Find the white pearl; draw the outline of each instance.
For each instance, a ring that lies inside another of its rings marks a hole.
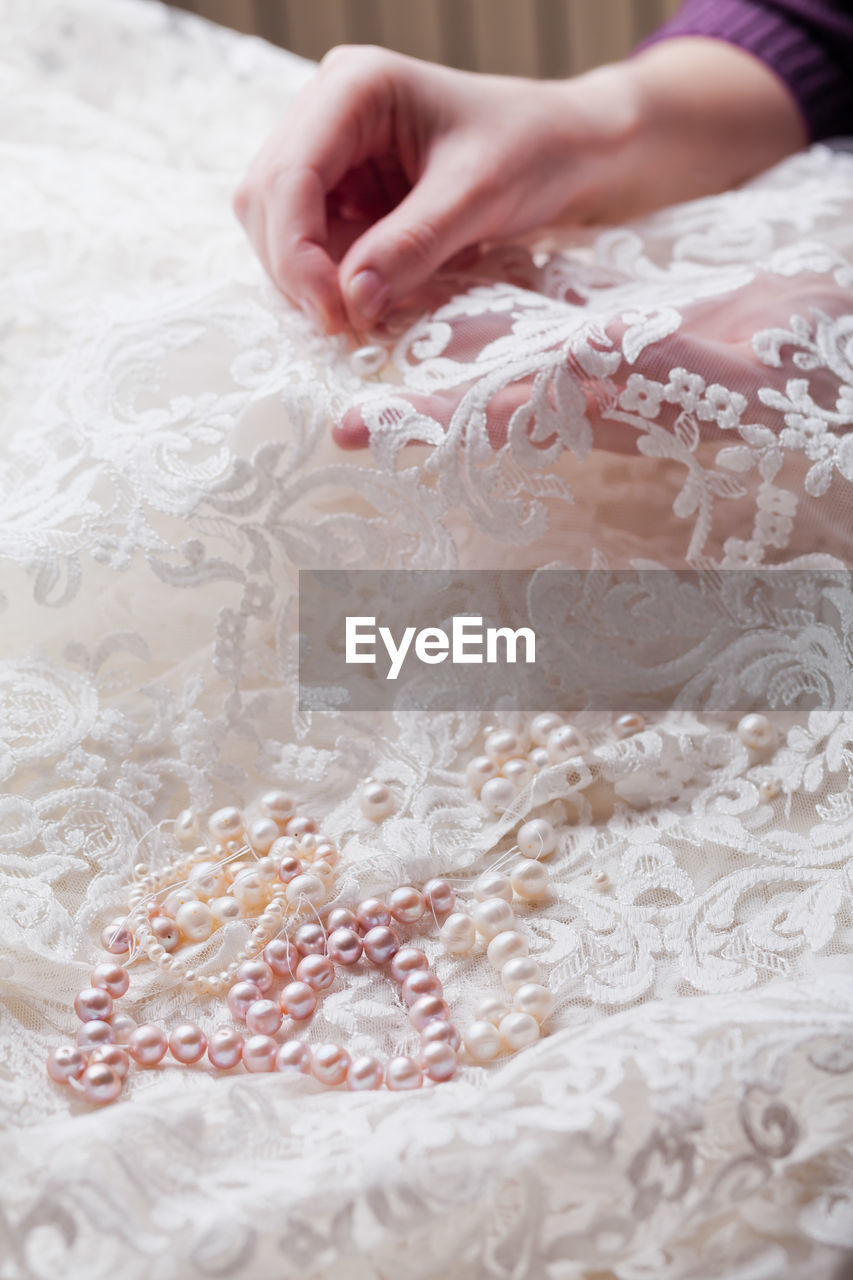
[[[482,802],[489,813],[496,815],[500,815],[512,804],[516,797],[516,789],[511,780],[499,776],[491,779],[484,783],[480,794]]]
[[[516,957],[506,962],[501,971],[501,981],[506,991],[512,996],[522,986],[527,983],[540,982],[542,977],[540,966],[532,957]]]
[[[520,1012],[510,1012],[501,1022],[499,1028],[500,1035],[505,1045],[510,1049],[515,1051],[530,1045],[539,1038],[539,1025],[535,1018],[529,1014]]]
[[[236,807],[228,806],[218,810],[211,815],[208,825],[211,834],[217,839],[224,839],[240,834],[243,829],[243,816]]]
[[[546,747],[536,747],[529,753],[528,758],[533,769],[537,771],[548,767],[551,762]]]
[[[218,897],[224,893],[228,886],[228,880],[222,867],[218,862],[206,860],[195,864],[189,875],[189,887],[193,892],[197,900],[206,901]]]
[[[393,805],[393,798],[390,790],[384,783],[374,780],[370,780],[363,785],[359,798],[360,807],[364,816],[373,821],[380,821],[391,812]]]
[[[487,734],[484,744],[485,754],[498,765],[520,754],[522,745],[518,735],[511,730],[503,729],[497,729]]]
[[[501,898],[491,898],[482,902],[478,902],[472,907],[471,916],[477,930],[486,940],[490,940],[503,931],[513,929],[515,918],[510,904]]]
[[[773,727],[766,716],[757,713],[753,713],[743,717],[740,721],[737,729],[738,735],[745,746],[751,750],[757,751],[766,749],[773,745],[775,737]]]
[[[549,872],[545,865],[535,860],[526,859],[515,866],[510,873],[510,882],[513,890],[520,897],[526,900],[533,900],[546,896],[549,886]]]
[[[495,897],[502,898],[508,902],[512,901],[512,887],[508,878],[499,872],[493,871],[486,871],[475,882],[473,888],[474,897],[480,901]]]
[[[645,727],[645,718],[639,713],[626,713],[621,715],[616,719],[614,727],[617,736],[622,739],[642,731]]]
[[[496,1026],[509,1011],[507,1003],[501,996],[490,995],[483,998],[476,1007],[475,1016],[477,1020],[489,1022]]]
[[[328,884],[335,876],[334,868],[325,860],[320,860],[313,863],[313,872]]]
[[[278,823],[283,824],[293,815],[295,805],[292,797],[282,790],[274,790],[265,794],[260,801],[260,810],[263,815],[272,819]]]
[[[548,735],[547,748],[549,759],[552,763],[561,763],[575,757],[580,756],[588,749],[588,743],[586,737],[572,725],[565,724],[555,729]]]
[[[176,919],[177,912],[186,902],[197,901],[196,895],[192,889],[188,887],[174,890],[168,894],[163,904],[163,909],[166,915]]]
[[[506,930],[493,937],[487,946],[487,957],[491,964],[500,971],[506,962],[518,956],[526,956],[530,950],[526,939],[517,930]]]
[[[268,895],[268,887],[262,876],[257,873],[252,867],[241,871],[234,880],[231,889],[232,894],[245,908],[252,909],[262,908],[266,903]]]
[[[251,824],[248,834],[249,842],[254,850],[259,853],[264,854],[269,850],[275,840],[279,839],[279,829],[273,818],[262,818]]]
[[[198,838],[200,828],[197,816],[191,809],[185,809],[180,813],[175,821],[174,828],[178,839],[183,843],[190,843]]]
[[[372,376],[381,371],[388,361],[388,355],[385,348],[376,344],[370,344],[356,349],[350,356],[350,366],[353,372],[363,378]]]
[[[315,906],[322,904],[327,894],[326,886],[318,876],[308,873],[303,873],[295,877],[287,886],[287,901],[292,906],[296,906],[305,900]]]
[[[534,771],[528,759],[521,757],[514,757],[504,762],[501,768],[502,775],[507,778],[519,789],[526,785],[532,776]]]
[[[768,803],[777,798],[781,792],[781,787],[776,781],[765,781],[760,784],[759,789],[759,796],[762,802]]]
[[[468,784],[475,793],[479,794],[485,782],[494,777],[497,772],[497,764],[487,756],[478,756],[471,760],[466,769],[466,780]]]
[[[229,921],[239,919],[242,915],[241,903],[234,897],[229,895],[219,897],[209,902],[210,909],[216,924],[223,924]]]
[[[206,904],[199,901],[185,902],[179,909],[175,921],[188,941],[199,942],[209,938],[214,928],[214,920],[211,910]]]
[[[473,920],[467,914],[457,912],[452,914],[446,919],[439,932],[439,937],[445,949],[452,954],[464,954],[471,950],[476,940],[476,930]]]
[[[524,823],[519,830],[517,839],[520,853],[526,858],[535,859],[546,857],[553,852],[556,846],[556,836],[553,826],[546,820],[542,818],[535,818]]]
[[[479,1062],[489,1061],[496,1057],[502,1048],[502,1039],[498,1028],[490,1021],[480,1020],[471,1024],[465,1033],[463,1038],[466,1049],[472,1058]]]
[[[562,719],[556,712],[545,712],[536,716],[530,724],[530,737],[535,746],[540,748],[546,745],[549,735],[564,723]]]
[[[610,878],[607,872],[602,869],[599,869],[592,873],[592,878],[593,886],[600,892],[606,891],[610,884]]]
[[[526,983],[517,989],[513,996],[513,1007],[515,1011],[531,1015],[540,1023],[549,1015],[553,1007],[553,998],[546,987],[538,983]]]

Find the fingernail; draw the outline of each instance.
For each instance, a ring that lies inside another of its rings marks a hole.
[[[365,269],[358,272],[346,285],[346,293],[351,304],[367,321],[376,320],[383,312],[389,297],[388,287],[379,274],[374,269]]]

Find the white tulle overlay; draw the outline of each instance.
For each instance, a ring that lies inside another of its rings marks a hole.
[[[752,653],[731,671],[755,700],[789,705],[770,753],[749,752],[725,709],[660,714],[625,741],[602,712],[577,717],[591,744],[582,764],[553,769],[526,801],[558,829],[550,899],[521,913],[557,1005],[538,1044],[417,1094],[347,1094],[296,1076],[214,1076],[178,1066],[135,1072],[120,1102],[96,1113],[46,1078],[45,1054],[75,1031],[72,1001],[99,952],[100,929],[122,907],[134,863],[165,863],[175,851],[169,820],[183,808],[250,803],[266,786],[284,784],[340,843],[342,899],[445,872],[460,884],[511,845],[516,818],[491,819],[465,782],[465,766],[500,714],[300,714],[295,701],[296,573],[300,567],[668,566],[706,569],[785,564],[812,569],[816,595],[802,606],[821,616],[821,573],[849,564],[853,526],[853,155],[818,146],[739,191],[676,208],[635,224],[493,249],[468,276],[443,277],[421,307],[383,335],[390,361],[379,379],[356,376],[345,340],[322,337],[267,284],[230,212],[230,192],[254,149],[312,67],[295,58],[139,0],[3,0],[0,434],[0,1119],[0,1276],[7,1277],[306,1277],[617,1280],[829,1280],[853,1236],[853,988],[850,955],[853,717],[837,701],[850,650],[826,651],[822,687],[779,690],[780,661]],[[309,1035],[364,1051],[412,1047],[397,996],[372,970],[330,990]],[[223,1010],[137,965],[127,1007],[135,1017],[220,1024]],[[422,935],[461,1028],[495,979],[482,954],[446,956],[428,928]],[[368,774],[391,785],[395,812],[380,824],[361,816],[357,788]],[[369,450],[341,452],[330,432],[371,426]],[[591,884],[592,868],[607,870],[607,892]]]

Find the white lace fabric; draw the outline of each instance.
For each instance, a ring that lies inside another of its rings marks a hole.
[[[182,808],[248,803],[269,785],[286,785],[340,843],[342,898],[446,873],[460,884],[511,844],[514,820],[490,820],[463,780],[486,723],[514,715],[300,712],[296,702],[296,574],[300,567],[668,566],[706,569],[790,565],[815,571],[814,619],[822,616],[820,572],[849,565],[853,506],[853,156],[817,146],[736,192],[668,210],[629,227],[586,230],[492,251],[467,277],[445,277],[387,340],[393,365],[369,384],[351,372],[345,340],[322,337],[267,284],[229,210],[232,185],[310,67],[294,57],[141,0],[2,0],[0,384],[0,1277],[297,1277],[619,1280],[829,1280],[853,1237],[853,987],[850,968],[853,717],[839,699],[849,658],[827,651],[823,685],[811,708],[792,668],[792,710],[779,701],[777,750],[756,762],[724,706],[656,715],[638,736],[617,742],[609,716],[587,709],[578,718],[592,745],[584,767],[551,771],[527,801],[559,828],[552,900],[522,916],[558,1004],[538,1045],[416,1095],[350,1095],[284,1076],[219,1078],[177,1067],[135,1072],[120,1102],[95,1113],[46,1079],[44,1057],[76,1027],[72,1005],[138,860],[163,865],[175,850],[168,822]],[[391,985],[365,972],[328,992],[309,1037],[384,1054],[413,1044]],[[135,966],[127,1009],[137,1017],[223,1023],[222,1010]],[[450,958],[422,933],[460,1027],[496,980],[482,956]],[[391,784],[396,810],[378,826],[361,817],[356,792],[367,773]],[[778,687],[779,661],[748,662],[731,673],[760,702]],[[361,419],[373,428],[369,451],[341,452],[330,438],[333,424]],[[593,892],[590,867],[606,867],[613,890]]]

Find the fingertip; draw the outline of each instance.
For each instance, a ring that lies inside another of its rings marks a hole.
[[[332,432],[332,439],[341,449],[348,450],[365,449],[369,443],[369,431],[364,421],[360,408],[355,407],[346,411],[341,420],[333,425]]]

